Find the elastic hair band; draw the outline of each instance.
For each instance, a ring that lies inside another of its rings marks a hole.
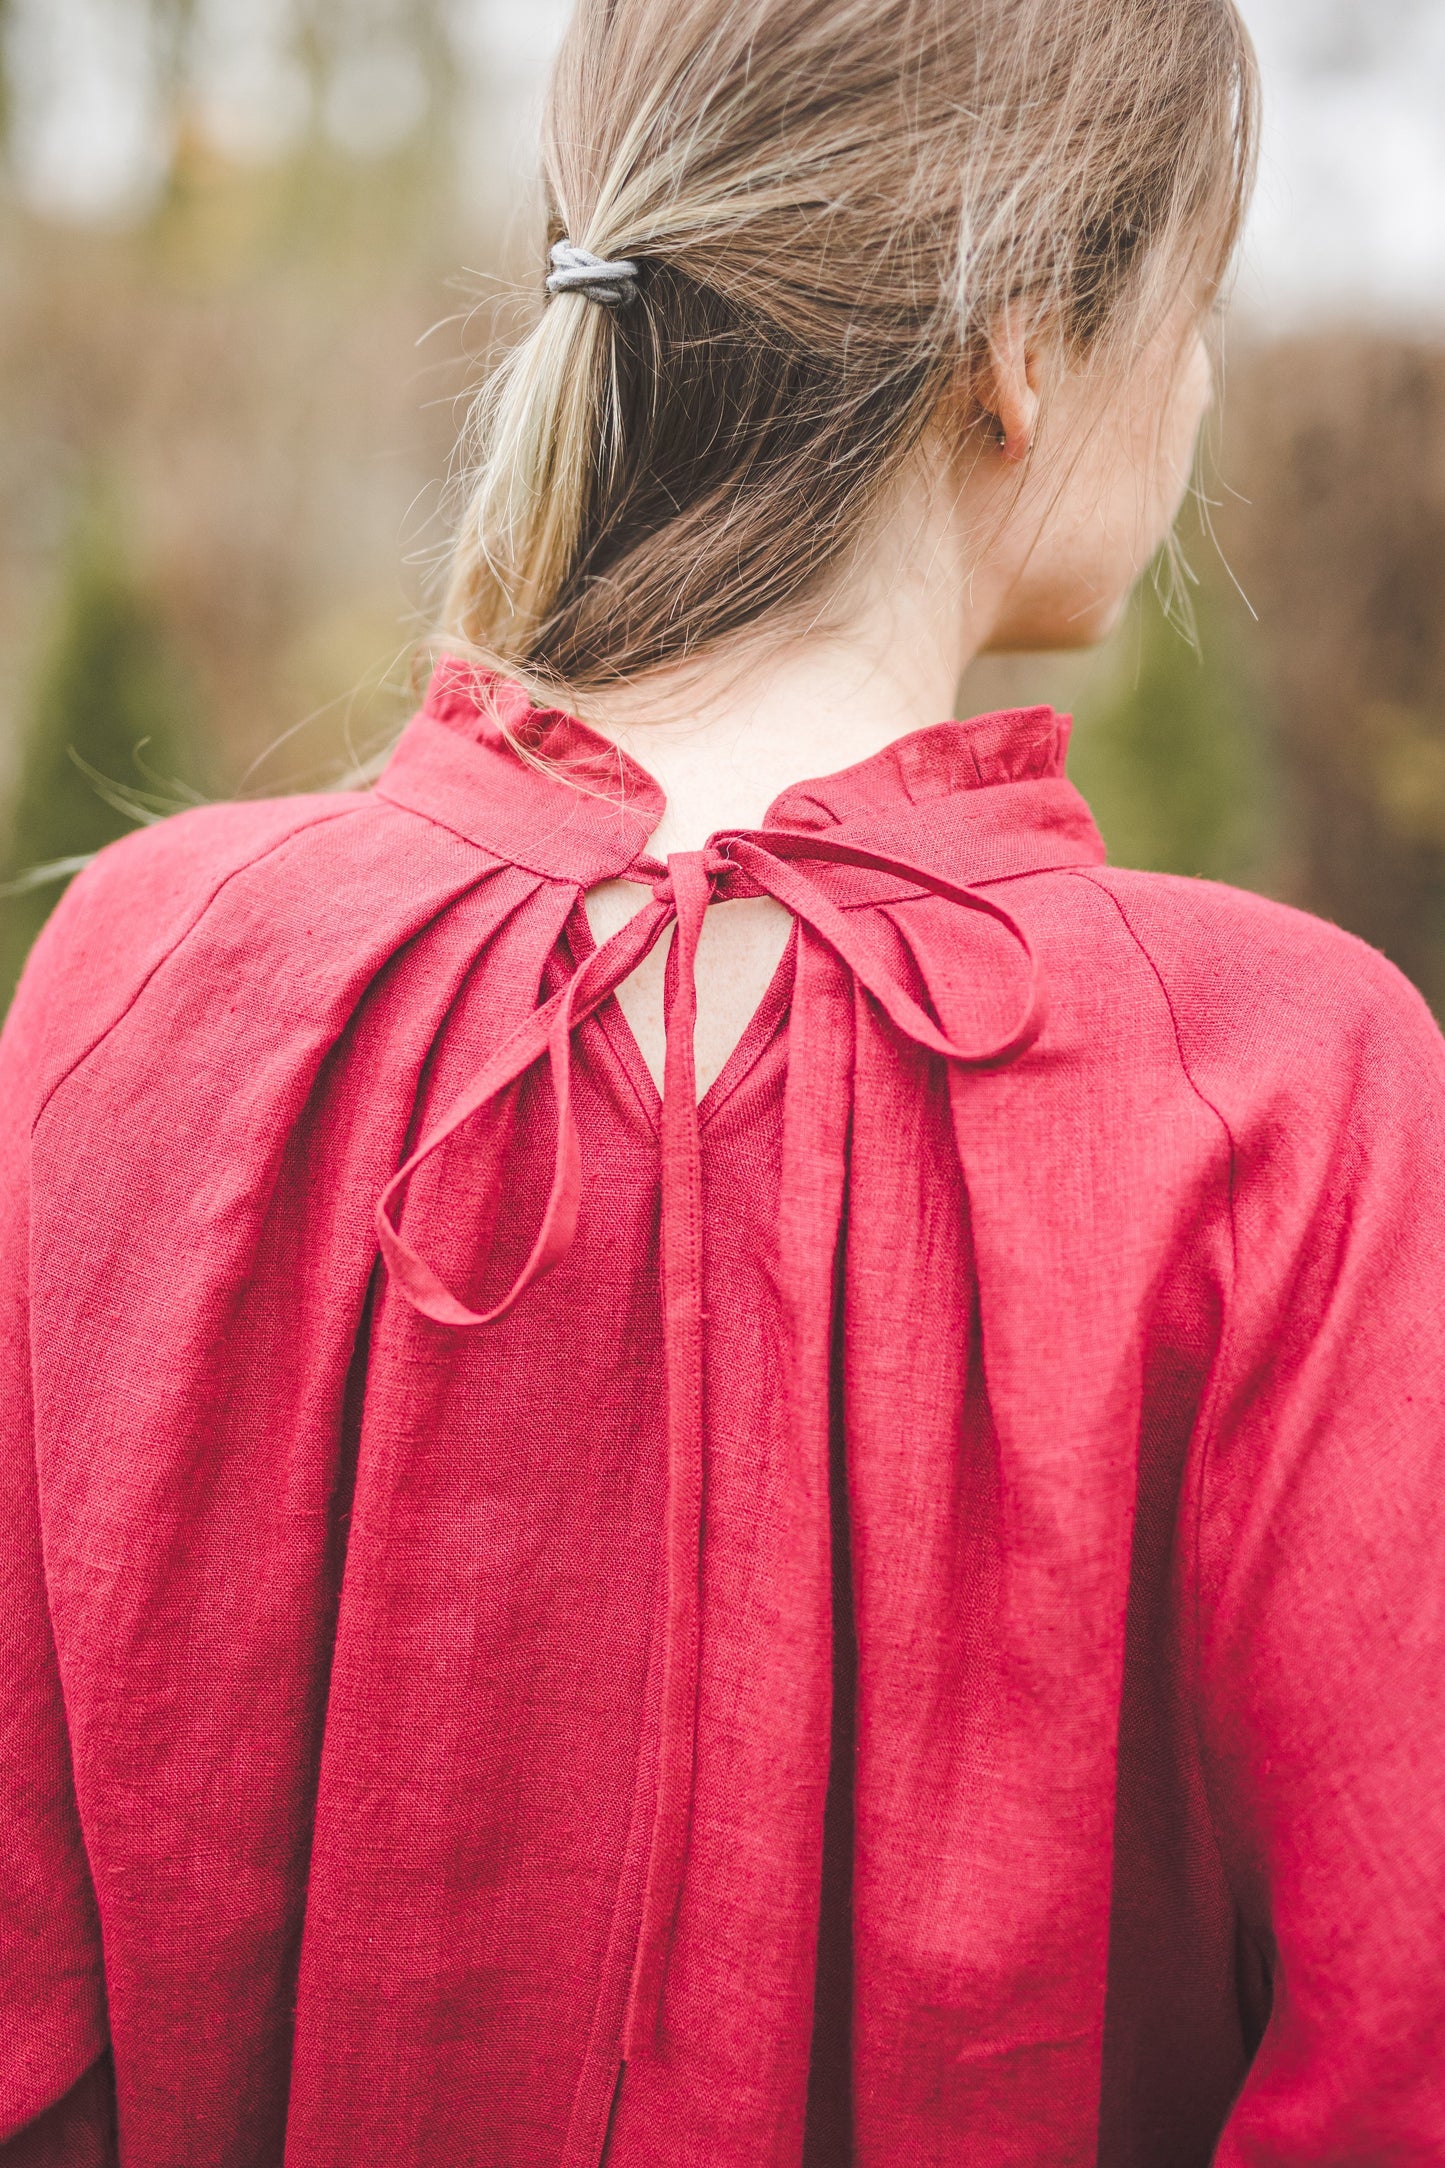
[[[638,265],[629,259],[608,261],[564,239],[555,244],[550,251],[551,272],[546,281],[548,293],[578,292],[585,298],[607,307],[623,306],[635,300]]]

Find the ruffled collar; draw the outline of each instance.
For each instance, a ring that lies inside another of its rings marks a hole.
[[[502,862],[584,886],[625,873],[642,858],[667,802],[659,785],[637,761],[576,718],[560,710],[535,708],[523,688],[450,657],[438,666],[422,709],[409,725],[377,787],[381,795],[458,833]],[[763,827],[812,832],[837,831],[851,841],[902,854],[952,879],[989,880],[1049,867],[1101,862],[1105,850],[1088,809],[1064,773],[1071,719],[1043,706],[936,724],[901,737],[862,763],[787,788],[770,806]]]

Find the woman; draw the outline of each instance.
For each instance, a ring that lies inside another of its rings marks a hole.
[[[1048,709],[940,723],[973,654],[1099,639],[1173,522],[1210,385],[1202,331],[1233,250],[1252,165],[1255,74],[1232,0],[580,0],[551,92],[546,306],[487,396],[434,687],[374,790],[194,812],[102,855],[42,938],[4,1039],[3,1444],[12,1510],[4,1570],[0,2129],[5,2163],[681,2168],[1417,2163],[1445,2153],[1438,1939],[1445,1857],[1441,1610],[1445,1053],[1423,1006],[1379,957],[1314,921],[1228,890],[1107,870]]]

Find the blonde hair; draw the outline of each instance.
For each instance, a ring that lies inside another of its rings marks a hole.
[[[553,73],[544,140],[549,239],[639,265],[635,302],[607,308],[577,292],[556,292],[482,393],[474,420],[474,474],[455,552],[443,631],[448,644],[534,688],[587,690],[692,658],[745,627],[785,623],[834,577],[946,398],[974,382],[1001,327],[1120,370],[1193,280],[1203,309],[1232,259],[1254,171],[1258,91],[1253,51],[1233,0],[579,0]]]

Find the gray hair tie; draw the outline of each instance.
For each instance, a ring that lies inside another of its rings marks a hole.
[[[585,298],[607,307],[623,306],[635,300],[638,265],[629,259],[608,261],[564,239],[555,244],[550,251],[551,272],[546,281],[548,293],[580,292]]]

